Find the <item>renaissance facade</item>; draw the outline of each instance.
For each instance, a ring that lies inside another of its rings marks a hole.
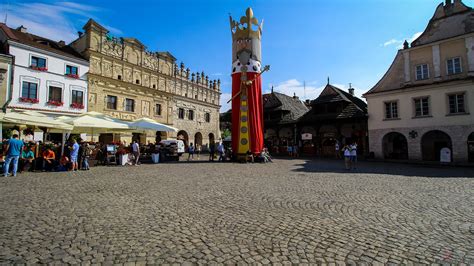
[[[85,32],[81,34],[71,45],[90,61],[90,69],[88,77],[89,85],[89,111],[97,111],[121,119],[131,121],[142,117],[146,117],[179,129],[177,133],[154,132],[148,131],[141,134],[121,133],[113,134],[115,140],[131,142],[134,138],[142,143],[175,137],[183,139],[187,145],[192,142],[202,145],[204,149],[219,137],[219,116],[220,80],[211,80],[203,73],[193,73],[181,63],[178,67],[175,56],[168,52],[151,52],[138,40],[134,38],[119,38],[111,37],[108,30],[90,18],[83,28]],[[111,133],[108,137],[113,138]]]

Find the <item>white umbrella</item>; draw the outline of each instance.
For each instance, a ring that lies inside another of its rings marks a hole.
[[[94,112],[89,112],[79,116],[66,118],[61,117],[60,120],[63,122],[74,126],[73,132],[78,133],[91,133],[93,138],[94,130],[96,133],[107,132],[113,130],[124,130],[129,129],[129,125],[125,122],[122,122],[112,118],[106,116],[100,113]]]
[[[172,132],[176,132],[179,130],[178,129],[155,121],[155,120],[148,118],[141,118],[139,119],[138,119],[128,123],[129,125],[132,129],[141,130],[152,130],[157,131]]]
[[[45,115],[43,114],[30,111],[28,112],[20,112],[12,111],[14,112],[5,113],[0,115],[0,120],[7,123],[20,124],[32,126],[44,127],[65,130],[72,130],[72,126],[64,122]]]

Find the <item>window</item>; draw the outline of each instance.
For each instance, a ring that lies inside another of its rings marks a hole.
[[[386,119],[391,119],[398,118],[398,113],[397,102],[395,101],[391,102],[386,102],[385,105],[385,115]]]
[[[108,109],[112,109],[116,110],[117,108],[117,98],[116,96],[112,96],[108,95],[107,98],[107,107]]]
[[[156,89],[156,85],[154,84],[152,85],[153,89]]]
[[[205,113],[205,120],[206,122],[210,122],[210,113]]]
[[[123,78],[121,77],[123,76],[119,75],[117,77],[118,80],[121,80]]]
[[[456,93],[458,94],[453,94],[448,96],[449,102],[449,112],[450,114],[465,113],[465,108],[464,93]]]
[[[59,87],[49,86],[49,96],[48,101],[62,102],[62,88]]]
[[[415,117],[429,116],[429,98],[427,97],[422,97],[424,98],[420,98],[414,99],[415,111]]]
[[[178,118],[180,119],[184,119],[184,109],[183,108],[179,108],[178,111]]]
[[[34,83],[23,81],[22,88],[22,98],[33,99],[37,99],[37,86],[39,86],[35,83]]]
[[[195,98],[196,99],[198,99],[198,95],[196,93]]]
[[[41,68],[46,68],[46,59],[34,56],[32,56],[31,59],[31,66]]]
[[[189,110],[188,113],[188,119],[190,120],[194,120],[194,111],[193,110]]]
[[[140,84],[140,80],[138,79],[136,79],[136,84]]]
[[[416,80],[424,80],[429,78],[429,76],[428,65],[426,64],[422,64],[424,65],[420,65],[416,66]]]
[[[155,109],[155,115],[160,116],[161,116],[161,104],[156,104]]]
[[[132,99],[128,99],[128,97],[125,101],[125,111],[132,112],[134,112],[134,110],[135,104],[134,106],[135,101]]]
[[[66,65],[66,75],[78,75],[78,68],[74,66]]]
[[[456,58],[448,59],[447,62],[447,71],[448,75],[457,74],[461,73],[462,72],[461,65],[461,61],[460,57],[458,57]]]
[[[73,90],[72,91],[72,97],[71,95],[72,101],[70,101],[74,104],[83,105],[83,91]]]

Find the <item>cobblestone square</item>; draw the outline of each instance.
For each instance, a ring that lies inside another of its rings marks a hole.
[[[143,165],[136,167],[96,167],[86,172],[48,173],[31,173],[0,179],[0,264],[27,263],[141,264],[193,263],[212,264],[288,264],[293,263],[364,264],[474,263],[474,169],[428,167],[394,164],[360,162],[356,170],[349,172],[343,170],[343,162],[298,159],[290,160],[279,159],[271,164],[239,164],[199,161]]]

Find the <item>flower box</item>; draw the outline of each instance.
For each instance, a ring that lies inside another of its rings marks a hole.
[[[64,103],[60,101],[49,100],[47,103],[48,105],[55,106],[63,106]]]
[[[21,102],[27,103],[31,103],[34,104],[39,102],[39,99],[31,98],[24,97],[20,97],[19,100]]]
[[[75,74],[65,74],[66,76],[70,78],[79,79],[79,75]]]
[[[73,103],[69,106],[72,108],[79,109],[84,109],[84,105],[82,104],[77,103]]]
[[[30,66],[31,69],[39,71],[48,71],[48,68],[46,67],[41,67],[33,66],[34,65]]]

